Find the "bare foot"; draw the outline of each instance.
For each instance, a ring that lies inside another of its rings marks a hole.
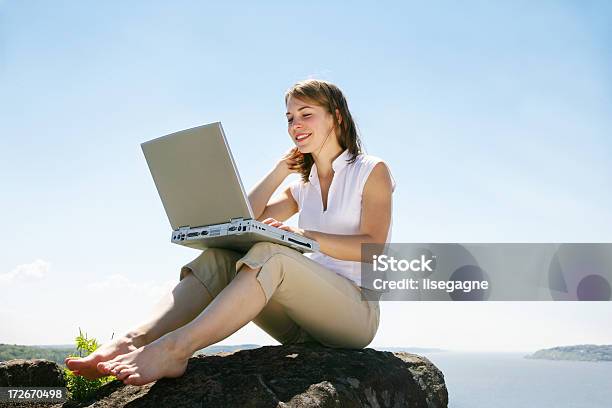
[[[143,385],[165,377],[170,378],[174,378],[182,376],[186,369],[189,357],[193,354],[178,345],[176,339],[170,333],[151,343],[126,354],[120,355],[109,361],[98,363],[97,367],[99,371],[115,376],[125,384],[136,385]]]
[[[110,360],[119,355],[128,353],[144,345],[144,340],[138,337],[129,335],[112,340],[102,345],[96,350],[88,356],[82,358],[74,357],[69,357],[65,359],[66,366],[76,375],[81,375],[88,379],[94,379],[106,376],[107,374],[100,372],[97,368],[98,363]]]

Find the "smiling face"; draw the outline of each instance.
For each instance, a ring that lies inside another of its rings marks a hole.
[[[318,150],[328,137],[327,143],[336,143],[336,136],[333,117],[324,107],[300,100],[294,97],[290,96],[287,101],[287,110],[288,132],[301,153],[310,153]]]

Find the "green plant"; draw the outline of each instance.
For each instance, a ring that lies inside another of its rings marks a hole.
[[[75,375],[72,371],[65,367],[65,373],[70,399],[78,401],[82,401],[87,399],[93,395],[99,388],[105,384],[114,380],[113,375],[91,380],[79,375]],[[71,354],[67,357],[85,357],[97,349],[100,346],[95,338],[88,338],[86,332],[84,336],[80,328],[79,329],[79,335],[75,339],[78,355],[74,354]]]

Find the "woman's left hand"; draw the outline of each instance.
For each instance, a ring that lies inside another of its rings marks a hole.
[[[288,231],[304,236],[304,231],[303,229],[286,225],[279,221],[273,218],[268,218],[262,221],[262,222],[269,225]]]

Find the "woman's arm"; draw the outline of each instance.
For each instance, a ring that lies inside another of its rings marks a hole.
[[[292,148],[280,159],[274,167],[252,190],[248,195],[249,201],[255,217],[258,221],[263,218],[277,216],[274,218],[286,220],[297,211],[297,204],[291,195],[289,189],[284,190],[280,197],[272,202],[269,201],[273,193],[289,174],[296,171],[297,164],[296,159],[300,155],[295,152],[297,148]]]
[[[249,200],[255,217],[258,220],[263,213],[268,202],[273,193],[289,174],[289,172],[284,169],[280,162],[262,179],[258,182],[248,195]]]
[[[360,234],[354,235],[331,234],[285,226],[270,219],[264,221],[280,228],[297,232],[318,242],[320,246],[320,251],[334,258],[351,261],[361,262],[361,243],[368,243],[385,244],[391,220],[392,204],[392,183],[389,172],[384,163],[378,163],[371,172],[366,182],[362,195],[362,209],[360,229]]]

